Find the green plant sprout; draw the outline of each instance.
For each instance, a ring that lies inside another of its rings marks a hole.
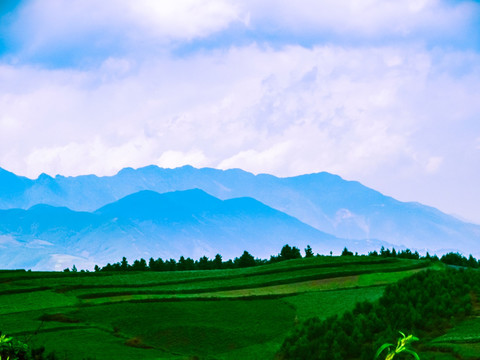
[[[420,360],[418,354],[414,351],[408,348],[409,344],[414,341],[418,341],[419,339],[412,335],[407,336],[403,333],[399,331],[403,338],[399,338],[397,344],[396,348],[389,351],[385,359],[385,360],[389,360],[393,359],[395,355],[404,352],[409,354],[413,356],[416,360]],[[378,350],[375,356],[376,360],[384,350],[388,348],[389,349],[395,345],[388,343],[384,343]]]
[[[0,335],[0,345],[3,344],[10,342],[12,339],[11,337],[9,338],[5,336],[7,335]]]
[[[4,335],[0,335],[0,347],[3,347],[3,344],[5,344],[11,341],[12,339],[11,337],[9,338]],[[1,354],[0,356],[0,360],[2,360]],[[5,360],[9,360],[9,358],[8,358]]]
[[[0,335],[0,351],[4,346],[4,345],[10,342],[13,338],[11,337],[6,337],[6,335]],[[2,360],[2,356],[0,354],[0,360]],[[6,360],[9,360],[9,358],[8,356]]]

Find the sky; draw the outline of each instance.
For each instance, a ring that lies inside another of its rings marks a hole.
[[[125,167],[140,167],[152,164],[171,168],[188,164],[196,167],[241,168],[249,172],[289,176],[326,171],[354,180],[403,201],[417,201],[480,224],[480,25],[480,2],[455,0],[243,0],[0,0],[0,167],[34,179],[41,173],[69,175],[91,174],[112,175]]]

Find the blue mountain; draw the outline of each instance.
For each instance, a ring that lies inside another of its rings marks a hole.
[[[401,202],[382,194],[355,181],[347,181],[338,176],[324,172],[293,177],[281,178],[265,174],[255,175],[238,169],[222,170],[207,168],[198,169],[188,166],[175,169],[165,169],[153,166],[138,169],[126,168],[114,176],[100,177],[92,175],[70,177],[41,175],[38,179],[30,180],[4,171],[0,171],[0,208],[29,208],[39,203],[67,207],[73,210],[92,212],[129,195],[145,190],[162,193],[195,189],[200,189],[220,200],[249,197],[291,216],[320,231],[345,239],[353,240],[376,239],[400,246],[440,253],[447,251],[459,251],[468,254],[480,255],[480,226],[462,221],[428,206],[412,202]]]
[[[18,176],[1,168],[0,169],[0,206],[5,207],[12,207],[16,200],[21,199],[25,191],[33,185],[34,181],[27,178]]]
[[[80,212],[48,205],[36,205],[27,210],[19,209],[0,210],[0,260],[3,268],[30,268],[38,270],[59,270],[73,266],[91,268],[96,264],[118,261],[124,256],[130,259],[157,257],[178,259],[181,255],[199,259],[203,255],[213,258],[219,252],[225,259],[240,256],[245,249],[255,256],[266,258],[280,251],[281,247],[288,243],[303,248],[310,244],[315,251],[326,253],[333,251],[339,253],[345,245],[358,250],[366,245],[362,242],[339,239],[303,223],[297,219],[267,206],[252,198],[241,198],[221,200],[197,189],[159,194],[153,191],[142,191],[132,194],[92,212]],[[369,245],[373,249],[388,244],[372,240]]]

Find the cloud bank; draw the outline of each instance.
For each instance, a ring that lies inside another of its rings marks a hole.
[[[303,0],[299,2],[198,0],[167,2],[150,1],[28,0],[2,15],[4,38],[0,40],[0,167],[35,178],[39,173],[74,175],[89,173],[112,174],[127,166],[137,167],[152,164],[170,168],[186,164],[224,168],[239,167],[256,173],[267,172],[282,176],[329,170],[405,200],[417,200],[480,222],[480,209],[472,199],[479,198],[480,124],[480,57],[477,25],[480,13],[478,1],[321,1]]]

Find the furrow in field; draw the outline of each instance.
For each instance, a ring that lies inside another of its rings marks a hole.
[[[285,284],[246,288],[187,293],[157,293],[153,292],[145,293],[131,293],[127,292],[111,294],[93,294],[82,299],[82,305],[94,305],[119,302],[180,301],[194,300],[239,299],[246,300],[250,299],[271,298],[280,298],[286,296],[310,292],[365,288],[381,286],[397,281],[402,278],[409,276],[421,269],[409,270],[410,271],[359,274],[310,280],[304,281],[292,282]]]

